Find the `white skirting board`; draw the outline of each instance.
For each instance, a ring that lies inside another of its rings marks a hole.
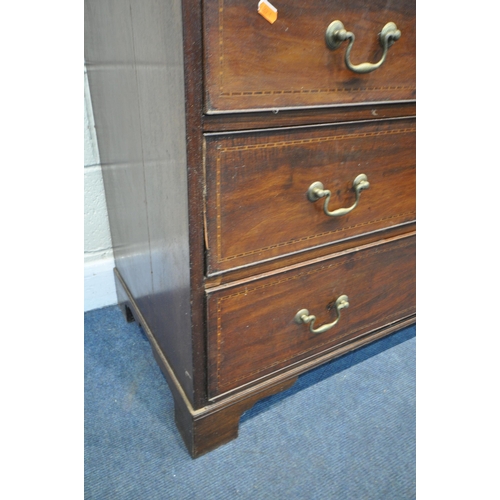
[[[114,262],[113,257],[84,263],[84,312],[97,309],[111,305],[117,304],[117,299],[113,272]]]

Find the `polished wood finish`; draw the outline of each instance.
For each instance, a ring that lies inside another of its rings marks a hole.
[[[221,291],[210,291],[208,297],[209,396],[215,396],[309,356],[415,313],[415,237],[397,239],[392,242],[354,249],[338,257],[334,256],[262,279],[225,288]],[[338,317],[333,303],[341,294],[349,297],[349,308],[341,311],[340,322],[324,334],[312,334],[307,325],[297,325],[294,321],[295,314],[304,307],[317,317],[316,327],[331,322]]]
[[[166,353],[182,386],[193,402],[193,352],[191,343],[184,340],[191,337],[190,232],[187,199],[188,187],[184,91],[183,45],[180,1],[158,3],[148,0],[144,2],[127,1],[121,2],[85,1],[85,55],[94,113],[116,265],[130,289],[162,348]],[[171,204],[167,207],[163,202],[167,197]]]
[[[358,237],[346,238],[334,244],[329,243],[314,248],[296,252],[282,257],[278,257],[263,261],[255,265],[251,264],[226,271],[214,273],[207,277],[205,283],[205,288],[208,290],[212,288],[233,284],[243,281],[251,281],[255,279],[259,279],[265,275],[273,273],[308,260],[313,260],[330,255],[332,252],[338,255],[345,251],[349,251],[352,247],[357,247],[388,240],[394,237],[414,232],[416,227],[416,222],[404,223],[389,228],[378,231],[374,231]]]
[[[415,220],[415,125],[412,118],[323,127],[301,128],[223,135],[207,136],[206,155],[207,194],[206,199],[208,250],[208,274],[241,266],[325,244],[333,244],[344,239]],[[352,186],[355,177],[363,173],[367,175],[371,187],[362,192],[358,206],[349,214],[339,217],[329,217],[323,213],[324,199],[311,203],[305,193],[313,182],[320,181],[331,191],[330,210],[351,206],[356,199]]]
[[[203,81],[202,76],[203,68],[201,51],[202,43],[202,16],[200,0],[182,0],[182,17],[184,48],[184,103],[186,126],[186,142],[182,144],[186,149],[188,188],[187,200],[189,225],[190,298],[191,314],[191,328],[190,335],[182,341],[192,343],[193,374],[193,391],[192,400],[196,408],[206,405],[206,344],[204,331],[205,325],[205,302],[204,291],[205,273],[204,236],[204,222],[203,211],[199,209],[199,200],[203,199],[205,187],[204,183],[202,122],[203,118]],[[164,115],[163,119],[176,123],[169,115]],[[172,95],[171,99],[181,99],[181,95]],[[171,47],[163,47],[163,50],[171,50]],[[164,315],[163,320],[169,321]],[[165,203],[167,207],[171,204]]]
[[[300,371],[296,370],[267,383],[261,384],[251,391],[243,391],[239,394],[202,408],[196,409],[192,406],[177,378],[172,367],[166,357],[146,319],[142,314],[134,298],[117,269],[115,267],[115,279],[120,303],[128,322],[132,319],[138,322],[149,340],[153,354],[168,384],[174,398],[176,424],[188,450],[194,459],[237,437],[239,421],[242,414],[249,409],[259,400],[285,390],[294,384]]]
[[[253,391],[244,398],[234,399],[218,405],[213,405],[197,412],[189,412],[175,391],[172,392],[177,396],[175,403],[175,418],[176,424],[187,447],[194,459],[238,437],[239,422],[242,414],[253,406],[257,401],[288,389],[296,382],[297,377],[292,377],[268,387],[264,390]]]
[[[317,355],[295,363],[286,370],[277,371],[276,376],[258,381],[250,386],[246,385],[240,386],[239,391],[230,391],[221,397],[212,397],[205,407],[196,409],[191,405],[158,343],[130,292],[127,288],[117,269],[115,269],[117,292],[122,301],[122,306],[126,308],[140,324],[149,340],[153,354],[168,384],[174,398],[175,412],[175,421],[185,445],[194,459],[237,437],[239,417],[259,400],[285,390],[292,386],[300,374],[399,330],[414,323],[415,315],[394,322],[381,329],[377,329],[354,339],[350,342],[340,344]]]
[[[155,357],[174,396],[176,424],[190,454],[195,458],[236,437],[240,415],[259,399],[288,388],[300,374],[406,326],[414,322],[415,134],[414,0],[391,4],[384,2],[312,0],[303,5],[287,0],[278,5],[278,19],[272,26],[257,13],[257,6],[241,0],[85,0],[85,51],[116,264],[117,296],[127,321],[136,320],[147,335]],[[367,75],[356,75],[347,71],[343,61],[346,46],[332,53],[323,40],[327,25],[336,18],[357,35],[352,54],[353,62],[374,61],[380,56],[376,34],[387,21],[395,21],[403,33],[382,67]],[[359,207],[340,220],[331,220],[322,213],[322,199],[312,204],[304,197],[309,185],[317,179],[334,192],[330,206],[346,206],[354,200],[349,186],[360,168],[369,176],[370,189],[362,192]],[[297,308],[308,308],[321,323],[332,318],[335,294],[347,293],[351,304],[333,331],[312,337],[306,325],[291,324]]]
[[[328,106],[309,109],[284,109],[259,112],[230,113],[222,115],[218,114],[203,116],[202,127],[205,132],[215,132],[245,130],[261,128],[270,128],[348,122],[399,117],[416,115],[416,102],[405,102],[403,103],[389,103],[381,105],[365,106]]]
[[[232,110],[251,110],[322,105],[415,100],[415,1],[387,2],[383,0],[352,0],[348,2],[337,0],[309,0],[305,2],[282,0],[277,4],[278,20],[271,25],[257,13],[256,3],[245,0],[204,1],[204,31],[206,98],[206,113],[211,113]],[[352,51],[353,63],[378,62],[382,53],[378,36],[384,25],[391,21],[396,23],[403,35],[390,49],[386,61],[380,69],[364,75],[356,74],[346,68],[344,58],[347,42],[333,52],[325,44],[325,31],[333,20],[341,20],[347,30],[353,32],[356,38]]]

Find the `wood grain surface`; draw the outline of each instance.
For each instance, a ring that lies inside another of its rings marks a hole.
[[[95,120],[116,266],[148,322],[160,346],[170,362],[181,385],[191,401],[195,402],[193,391],[194,370],[192,342],[192,280],[189,237],[195,230],[188,214],[188,174],[186,151],[186,124],[184,80],[182,7],[180,0],[160,3],[153,0],[135,1],[87,0],[85,4],[85,52]],[[191,180],[189,190],[197,186]]]
[[[208,293],[207,303],[208,312],[209,395],[213,397],[303,359],[381,327],[415,314],[415,237],[413,235],[361,249],[355,249],[345,254],[300,267],[256,281]],[[335,301],[341,295],[348,295],[350,306],[342,311],[339,323],[323,334],[311,334],[308,325],[294,323],[295,313],[304,308],[317,317],[316,326],[331,322],[336,318]]]
[[[218,132],[282,127],[346,122],[389,118],[416,116],[416,102],[401,102],[399,103],[386,103],[382,105],[373,105],[329,106],[306,109],[292,109],[256,112],[244,112],[221,114],[203,115],[203,122],[202,127],[205,132]]]
[[[337,0],[310,0],[303,2],[284,0],[275,3],[278,10],[278,18],[272,25],[257,13],[257,3],[246,0],[206,0],[204,4],[204,34],[206,98],[205,107],[207,114],[231,110],[251,110],[321,105],[415,100],[415,0],[392,2],[382,0],[352,0],[348,2]],[[334,52],[325,45],[325,31],[333,20],[342,20],[346,30],[353,32],[356,37],[351,55],[352,63],[377,62],[383,53],[377,37],[384,25],[391,21],[396,23],[402,34],[400,39],[390,48],[386,61],[379,69],[367,74],[357,74],[347,69],[344,60],[347,41]]]
[[[304,128],[241,134],[207,136],[207,188],[206,203],[208,246],[208,274],[241,266],[339,241],[415,220],[415,123],[413,118],[357,124]],[[362,192],[358,206],[349,214],[339,217],[329,217],[323,212],[324,198],[312,203],[307,199],[306,192],[313,182],[320,181],[332,194],[328,210],[351,206],[356,199],[352,184],[355,177],[363,173],[367,175],[370,187]]]

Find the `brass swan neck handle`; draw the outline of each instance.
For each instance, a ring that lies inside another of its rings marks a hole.
[[[356,199],[354,204],[347,208],[341,208],[331,211],[328,210],[328,206],[331,198],[331,190],[326,190],[321,182],[314,182],[309,188],[306,194],[309,201],[314,202],[322,198],[326,198],[323,206],[323,210],[326,215],[332,217],[337,217],[345,215],[355,209],[359,202],[361,191],[369,188],[370,184],[365,174],[360,174],[353,180],[353,188],[355,192]]]
[[[297,324],[309,324],[309,329],[311,333],[316,334],[324,333],[333,327],[339,322],[340,318],[340,310],[344,309],[349,307],[348,297],[346,295],[342,295],[338,297],[335,303],[335,307],[337,312],[337,319],[331,323],[323,325],[314,330],[314,324],[317,316],[311,315],[307,309],[302,309],[298,311],[294,318],[294,322]]]
[[[401,32],[394,22],[387,23],[379,34],[379,42],[383,50],[383,54],[380,60],[376,63],[370,63],[366,62],[355,65],[351,63],[350,58],[351,51],[355,40],[355,36],[352,32],[346,31],[342,22],[338,20],[334,20],[328,27],[325,34],[325,40],[328,47],[332,50],[336,50],[345,40],[350,40],[345,55],[345,62],[348,69],[356,73],[362,74],[371,72],[377,69],[385,62],[389,47],[401,37]]]

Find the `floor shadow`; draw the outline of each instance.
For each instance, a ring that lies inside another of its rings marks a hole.
[[[310,371],[300,376],[296,383],[289,389],[285,391],[258,401],[253,407],[242,415],[240,422],[243,422],[254,417],[276,405],[281,401],[317,383],[330,377],[402,343],[416,337],[416,325],[412,325],[401,330],[333,360]]]

